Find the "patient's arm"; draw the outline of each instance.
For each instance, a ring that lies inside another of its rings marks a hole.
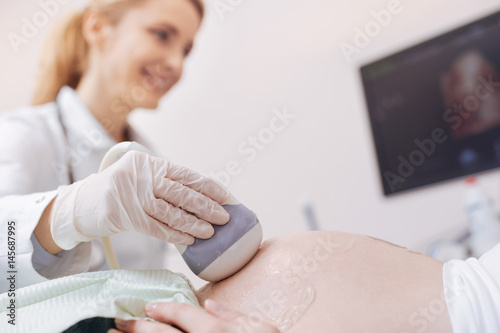
[[[254,259],[242,270],[235,275],[221,282],[207,285],[198,291],[201,305],[206,298],[212,298],[232,309],[240,311],[249,315],[249,325],[257,324],[264,320],[287,332],[434,332],[444,333],[452,331],[443,294],[442,274],[442,263],[428,257],[388,243],[364,236],[333,232],[309,232],[281,237],[265,242]]]

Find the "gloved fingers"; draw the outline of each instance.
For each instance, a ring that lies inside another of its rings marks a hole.
[[[169,162],[167,168],[167,172],[164,177],[180,183],[210,198],[216,202],[222,204],[226,201],[229,196],[229,191],[211,179],[185,167],[180,166],[173,163]]]
[[[153,190],[155,197],[163,199],[175,206],[213,224],[222,225],[228,222],[230,217],[227,211],[219,204],[210,198],[180,183],[167,178],[162,178]]]
[[[172,228],[165,224],[159,221],[152,217],[148,216],[146,219],[146,225],[135,231],[141,232],[145,234],[156,238],[169,243],[180,245],[189,245],[193,244],[195,239],[192,235],[188,234]]]
[[[183,210],[162,199],[157,198],[151,201],[151,204],[144,208],[146,213],[150,216],[163,223],[171,228],[198,238],[207,239],[213,236],[214,230],[212,226],[209,222],[199,219],[194,215],[190,214]]]

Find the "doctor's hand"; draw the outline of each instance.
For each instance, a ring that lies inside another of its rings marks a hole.
[[[54,241],[61,249],[71,249],[81,242],[89,241],[98,237],[111,235],[124,231],[137,231],[174,244],[187,245],[194,243],[194,237],[204,239],[209,238],[215,233],[211,223],[221,225],[228,222],[230,216],[221,205],[228,198],[229,192],[211,179],[191,170],[141,152],[131,151],[101,173],[94,174],[83,180],[67,186],[60,186],[52,207],[50,229]]]
[[[108,333],[116,333],[120,332],[127,333],[178,333],[182,332],[193,333],[238,333],[242,332],[255,333],[279,333],[279,330],[269,324],[261,322],[257,323],[245,315],[225,308],[219,303],[209,299],[205,303],[205,311],[191,305],[174,303],[149,303],[145,310],[147,316],[159,322],[154,322],[142,320],[134,320],[130,321],[116,320],[117,328],[121,331],[113,330],[109,330]]]

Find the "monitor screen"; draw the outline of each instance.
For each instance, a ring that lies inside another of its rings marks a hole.
[[[366,65],[360,69],[384,194],[388,195],[494,168],[500,167],[500,12],[420,44]]]

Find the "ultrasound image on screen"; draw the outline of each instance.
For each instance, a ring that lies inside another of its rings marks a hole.
[[[494,168],[500,167],[500,12],[436,38],[361,68],[361,72],[384,193],[388,195],[414,188]]]

